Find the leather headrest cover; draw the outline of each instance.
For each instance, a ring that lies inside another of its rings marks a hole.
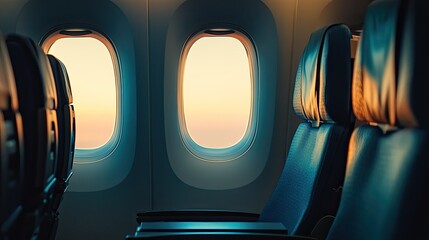
[[[52,55],[48,55],[49,61],[51,66],[55,81],[57,93],[58,93],[58,99],[59,105],[63,105],[61,106],[68,105],[72,103],[73,103],[72,91],[71,90],[69,79],[67,71],[64,65],[60,60],[53,56]]]
[[[395,67],[395,42],[397,13],[398,5],[397,1],[382,0],[373,2],[367,9],[363,31],[358,48],[355,61],[352,91],[352,103],[354,112],[358,120],[376,123],[395,125],[396,92]]]
[[[351,68],[351,58],[350,45],[351,33],[348,27],[344,25],[333,25],[326,30],[320,61],[320,73],[319,108],[321,119],[324,121],[331,121],[345,123],[350,123],[351,119],[351,81],[352,77]]]
[[[307,45],[303,53],[299,64],[295,83],[293,104],[296,114],[302,118],[318,122],[323,121],[350,122],[350,115],[351,111],[350,104],[350,84],[351,79],[350,66],[351,62],[350,55],[350,39],[351,35],[349,29],[344,25],[335,24],[330,26],[319,29],[313,32]]]
[[[18,103],[15,82],[7,48],[3,37],[0,32],[0,109],[4,110],[9,109],[18,110]]]
[[[429,4],[427,1],[420,1],[411,0],[403,2],[408,4],[401,7],[401,11],[403,20],[402,30],[400,27],[398,36],[401,40],[399,50],[399,62],[397,102],[397,116],[400,125],[407,127],[429,127],[429,109],[427,105],[429,102],[429,89],[428,60],[429,46],[427,42],[427,37],[429,33],[429,29],[427,25],[427,11]]]

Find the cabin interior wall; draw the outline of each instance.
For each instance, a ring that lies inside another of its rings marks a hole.
[[[161,88],[163,79],[160,74],[164,61],[161,49],[165,48],[165,38],[168,24],[175,10],[185,0],[113,0],[112,2],[122,10],[132,27],[135,49],[137,97],[137,144],[133,168],[126,179],[118,185],[108,190],[87,193],[71,192],[66,193],[61,207],[60,224],[57,240],[82,239],[123,239],[123,236],[133,232],[136,226],[135,215],[136,211],[164,209],[171,201],[161,202],[153,201],[153,189],[163,187],[161,183],[152,182],[152,173],[157,172],[153,167],[153,142],[158,141],[157,129],[163,129],[162,122],[157,121],[154,113],[159,110],[156,102],[163,102],[162,96],[153,94],[153,90]],[[278,163],[267,165],[261,178],[267,179],[252,187],[252,190],[261,192],[259,199],[246,199],[237,191],[227,193],[234,201],[228,201],[228,205],[220,204],[213,207],[224,207],[229,209],[256,212],[260,211],[274,186],[280,173],[289,144],[299,120],[294,113],[290,99],[292,94],[296,68],[301,54],[312,31],[326,24],[337,22],[343,22],[353,29],[361,27],[366,6],[373,0],[262,0],[272,12],[277,25],[280,51],[276,106],[275,124],[278,128],[273,136],[271,149],[276,149],[270,157]],[[15,32],[21,10],[28,0],[1,0],[0,5],[0,28],[3,33]],[[189,197],[189,202],[195,202],[197,206],[204,206],[203,199],[196,195]],[[179,202],[170,208],[184,206]],[[76,4],[85,4],[86,1],[76,1]],[[100,2],[109,0],[97,0]]]
[[[15,32],[15,28],[19,15],[20,12],[23,7],[29,0],[3,0],[1,1],[0,2],[0,31],[3,33],[8,33]]]
[[[135,55],[136,86],[137,108],[133,110],[137,118],[136,139],[137,143],[133,167],[125,180],[118,185],[110,189],[102,191],[85,193],[75,192],[70,192],[65,195],[61,208],[61,218],[57,236],[58,240],[87,239],[123,239],[125,235],[133,232],[137,224],[135,218],[137,212],[149,210],[151,205],[151,168],[150,145],[149,95],[148,54],[148,0],[126,0],[124,1],[112,1],[123,12],[131,26],[134,39]]]
[[[182,182],[174,173],[171,168],[165,147],[164,116],[156,107],[151,112],[153,135],[152,133],[153,154],[153,210],[172,209],[187,209],[191,208],[210,209],[222,209],[251,212],[259,212],[262,208],[276,182],[284,161],[285,149],[285,135],[281,131],[286,128],[286,112],[283,108],[276,112],[276,118],[275,129],[281,129],[279,134],[272,137],[273,144],[269,150],[270,155],[264,169],[257,179],[245,186],[232,189],[220,190],[211,190],[195,188]],[[151,103],[153,108],[158,102],[163,106],[164,97],[162,93],[164,89],[164,71],[163,67],[165,59],[164,48],[169,24],[176,9],[185,1],[150,1],[149,21],[150,55]],[[287,95],[287,88],[283,88],[277,91],[278,95]],[[278,104],[275,109],[279,109],[282,105]],[[222,7],[229,1],[223,1]],[[293,17],[293,8],[290,13]],[[247,8],[244,3],[242,8]],[[287,97],[282,100],[287,102]],[[253,4],[252,7],[260,6]],[[291,31],[291,27],[286,30]],[[246,1],[238,1],[245,3]],[[165,2],[169,2],[168,6]]]
[[[126,0],[124,1],[111,1],[124,13],[131,27],[134,39],[135,57],[135,63],[137,108],[130,111],[136,114],[137,119],[136,138],[137,143],[133,166],[127,177],[119,185],[106,190],[95,192],[69,192],[65,194],[60,210],[60,223],[56,239],[63,240],[86,239],[123,239],[125,235],[134,231],[137,224],[135,220],[136,212],[150,209],[151,201],[151,167],[150,147],[149,104],[148,55],[148,26],[147,22],[148,16],[148,1],[144,0],[135,1]]]

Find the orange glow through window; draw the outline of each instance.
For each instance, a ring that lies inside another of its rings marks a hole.
[[[116,80],[113,62],[109,50],[102,42],[95,38],[89,37],[74,37],[72,38],[60,38],[53,43],[48,52],[61,60],[67,68],[71,84],[75,108],[76,120],[76,148],[87,149],[91,149],[100,147],[107,143],[112,136],[114,130],[116,118]]]
[[[251,72],[248,55],[245,47],[241,41],[233,37],[221,36],[222,37],[202,37],[195,41],[190,48],[186,58],[183,72],[182,89],[183,112],[187,131],[194,142],[203,147],[210,148],[225,148],[233,146],[242,140],[247,130],[251,114],[252,100],[252,85]]]

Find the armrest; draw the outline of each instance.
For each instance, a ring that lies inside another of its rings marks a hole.
[[[143,222],[171,221],[178,222],[176,221],[197,222],[255,222],[259,218],[259,214],[253,213],[238,212],[222,210],[175,210],[171,211],[152,211],[137,213],[136,219],[139,224]]]
[[[166,240],[198,240],[202,239],[209,240],[266,240],[285,239],[308,240],[315,240],[316,238],[301,236],[289,236],[287,230],[282,223],[278,222],[143,222],[137,229],[134,235],[129,235],[125,238],[130,240],[139,239]]]
[[[181,221],[177,222],[144,222],[139,225],[137,229],[136,233],[146,232],[230,232],[253,233],[278,234],[287,235],[288,231],[281,222],[276,222],[186,222]]]
[[[318,240],[315,238],[300,236],[277,235],[273,234],[253,233],[227,232],[160,232],[156,233],[154,232],[150,234],[131,235],[127,235],[125,239],[130,240],[145,239],[158,240],[202,240],[200,239],[209,240],[274,240],[278,239],[297,240]]]

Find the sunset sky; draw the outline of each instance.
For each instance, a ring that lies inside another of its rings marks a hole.
[[[183,101],[185,120],[188,132],[193,140],[201,146],[211,148],[226,148],[234,145],[242,139],[247,129],[251,112],[251,103],[252,84],[249,66],[249,61],[245,47],[238,39],[231,37],[202,37],[192,45],[186,58],[183,80]],[[105,144],[113,134],[116,114],[116,96],[114,71],[111,57],[107,48],[104,44],[95,38],[80,37],[78,38],[63,38],[56,41],[49,49],[49,53],[59,58],[66,66],[72,87],[76,116],[76,125],[77,129],[76,148],[96,148]]]
[[[192,139],[197,143],[202,146],[210,148],[223,148],[231,146],[239,142],[245,134],[249,120],[251,108],[251,78],[249,66],[249,60],[244,46],[238,39],[231,37],[204,37],[199,39],[192,45],[186,58],[183,82],[183,90],[184,112],[187,129]]]
[[[102,146],[109,140],[112,135],[116,118],[116,101],[115,78],[112,59],[106,46],[97,39],[88,37],[80,37],[78,38],[62,38],[56,41],[51,47],[48,52],[61,60],[65,65],[67,69],[71,83],[76,115],[76,148],[96,148]]]

